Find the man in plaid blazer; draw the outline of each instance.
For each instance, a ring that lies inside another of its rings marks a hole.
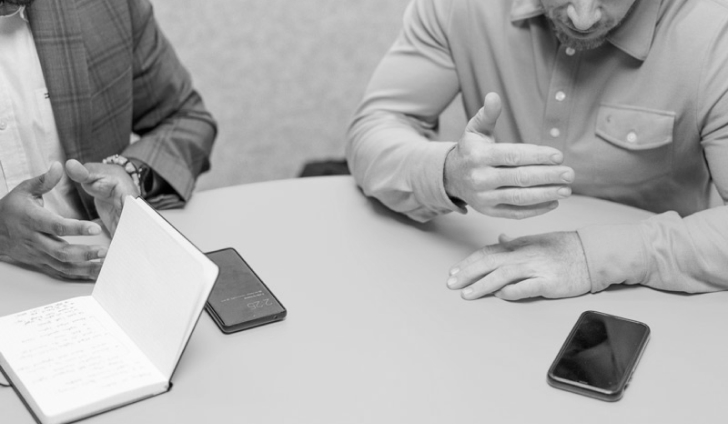
[[[17,122],[6,123],[0,112],[0,162],[5,192],[0,191],[0,259],[33,267],[58,278],[95,279],[101,266],[95,259],[104,258],[105,247],[69,244],[61,236],[99,234],[103,229],[90,219],[99,218],[113,237],[125,195],[142,195],[154,206],[161,208],[181,205],[191,196],[197,175],[209,169],[209,157],[217,127],[192,85],[190,76],[155,23],[150,0],[0,0],[0,91],[0,111],[8,98],[18,97],[16,109]],[[18,61],[14,55],[39,63],[45,87],[20,90],[34,72],[13,68]],[[35,149],[42,152],[35,158],[26,159],[22,152]],[[23,138],[23,134],[38,135],[37,125],[47,126],[41,136]],[[23,127],[23,116],[40,116]],[[12,143],[17,143],[20,154],[12,157]],[[54,210],[52,196],[60,197],[60,206]],[[61,158],[52,154],[54,138]],[[31,164],[24,169],[15,165],[26,160]],[[43,117],[44,100],[48,103],[47,116]],[[69,188],[65,192],[60,188],[65,182]]]

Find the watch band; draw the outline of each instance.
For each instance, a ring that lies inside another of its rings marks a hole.
[[[141,197],[144,198],[147,193],[147,182],[150,170],[146,165],[141,164],[137,164],[133,161],[121,155],[115,154],[102,160],[102,163],[107,164],[113,164],[121,166],[131,178],[138,189]]]

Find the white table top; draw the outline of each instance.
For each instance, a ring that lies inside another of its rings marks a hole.
[[[640,287],[614,288],[598,294],[569,299],[510,302],[491,297],[469,302],[445,287],[448,268],[482,245],[493,243],[501,232],[514,236],[577,228],[591,223],[624,222],[642,219],[650,214],[616,204],[574,196],[546,216],[520,221],[493,219],[472,212],[466,215],[451,214],[421,225],[395,214],[361,194],[350,177],[325,177],[262,183],[197,193],[185,210],[164,212],[164,216],[204,252],[234,246],[288,308],[287,320],[230,335],[221,333],[206,313],[201,318],[174,377],[171,392],[84,421],[90,423],[326,423],[547,423],[685,423],[724,422],[728,416],[728,324],[727,292],[702,295],[671,294]],[[613,404],[551,388],[546,382],[546,371],[578,316],[584,310],[596,310],[642,321],[651,326],[652,338],[624,398]],[[92,284],[65,283],[6,264],[0,264],[0,316],[92,291]],[[0,388],[0,423],[31,424],[32,418],[12,389]]]

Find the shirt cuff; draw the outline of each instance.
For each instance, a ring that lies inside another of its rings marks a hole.
[[[423,205],[427,205],[427,209],[438,214],[452,211],[456,211],[463,214],[467,213],[464,202],[459,202],[455,203],[446,193],[444,185],[444,169],[446,157],[451,150],[456,147],[457,143],[453,142],[428,142],[428,148],[423,150],[422,156],[418,158],[418,167],[422,172],[416,172],[415,177],[412,182],[413,190],[419,204]]]
[[[614,284],[638,284],[645,280],[648,268],[646,251],[639,223],[631,224],[595,225],[582,228],[577,231],[582,243],[587,262],[588,269],[591,281],[591,292],[595,293],[601,291]]]

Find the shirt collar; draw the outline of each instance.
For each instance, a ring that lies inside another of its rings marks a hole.
[[[651,47],[662,1],[650,0],[643,1],[637,0],[634,9],[619,28],[611,32],[607,38],[610,43],[636,59],[645,61]],[[513,0],[511,10],[511,21],[514,22],[540,16],[545,12],[540,0]]]
[[[17,10],[16,9],[13,13],[6,15],[0,15],[0,18],[9,18],[13,17],[17,15],[21,17],[25,22],[28,22],[26,11],[26,6],[22,5],[23,6],[19,6]]]

